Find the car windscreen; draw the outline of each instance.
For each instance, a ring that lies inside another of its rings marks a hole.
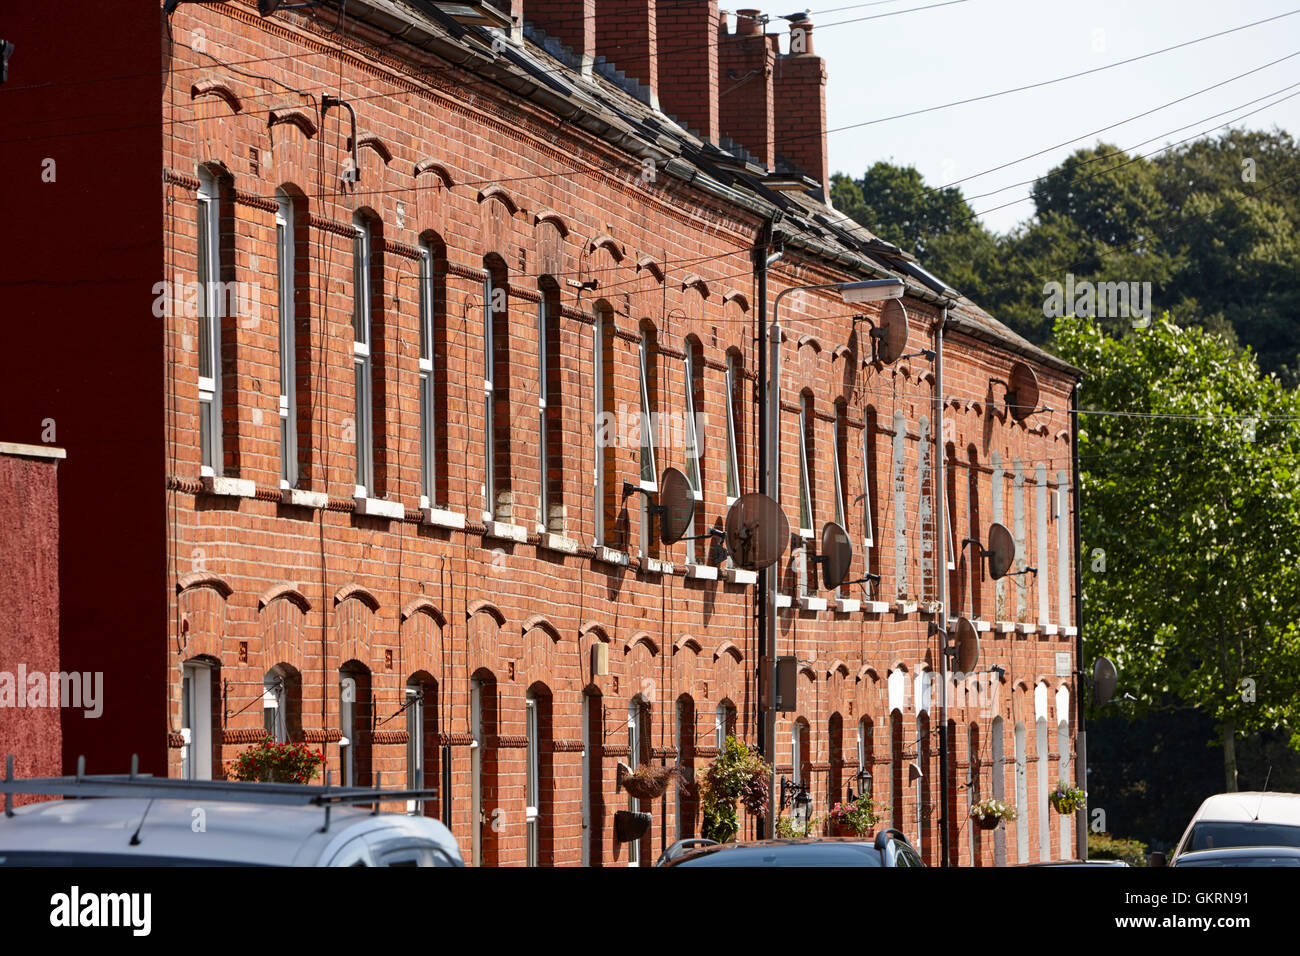
[[[1218,856],[1213,858],[1201,859],[1183,858],[1177,861],[1176,866],[1180,867],[1300,867],[1300,857],[1285,855],[1246,855]]]
[[[871,846],[848,843],[812,843],[711,849],[674,864],[678,866],[707,867],[816,867],[831,866],[882,867],[881,853]]]
[[[216,867],[261,865],[248,863],[194,858],[132,854],[106,853],[94,853],[79,851],[16,851],[0,850],[0,867]]]
[[[1253,822],[1234,822],[1202,821],[1195,824],[1183,852],[1240,847],[1277,846],[1300,847],[1300,826]]]

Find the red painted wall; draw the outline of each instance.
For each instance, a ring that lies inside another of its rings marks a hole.
[[[104,20],[104,4],[88,0],[10,6],[0,30],[15,47],[0,104],[0,204],[8,221],[0,262],[7,358],[0,412],[0,433],[6,440],[34,444],[52,440],[70,452],[58,480],[63,533],[60,574],[62,669],[105,672],[105,716],[100,720],[64,720],[64,766],[71,769],[78,754],[86,754],[91,772],[126,771],[131,753],[139,751],[142,771],[164,772],[161,636],[165,614],[163,463],[163,346],[158,320],[151,315],[152,286],[162,278],[160,93],[164,51],[161,6],[155,3],[114,4],[111,25]],[[51,159],[54,181],[42,179]]]

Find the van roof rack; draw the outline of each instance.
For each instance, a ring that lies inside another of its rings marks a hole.
[[[0,791],[5,797],[5,817],[13,817],[13,794],[52,795],[77,798],[102,797],[160,799],[181,799],[300,806],[320,806],[326,811],[322,832],[328,830],[331,806],[373,804],[373,815],[378,815],[381,801],[437,800],[437,788],[392,790],[382,790],[382,774],[376,773],[377,787],[332,787],[327,769],[324,786],[284,783],[178,779],[138,773],[138,755],[132,755],[130,774],[86,775],[84,756],[78,756],[76,776],[18,779],[13,776],[14,757],[6,755],[4,779],[0,781]]]

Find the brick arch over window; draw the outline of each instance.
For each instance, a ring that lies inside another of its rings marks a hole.
[[[612,684],[610,677],[617,672],[615,659],[617,655],[610,653],[610,676],[594,677],[592,671],[592,648],[598,644],[603,644],[612,648],[613,641],[610,633],[604,625],[594,620],[588,620],[578,630],[578,650],[583,684],[597,689],[601,694],[612,693]]]
[[[513,239],[513,219],[518,207],[505,191],[497,187],[489,187],[478,194],[478,201],[480,205],[481,247],[486,250],[499,252],[508,249]]]
[[[483,669],[499,675],[504,672],[501,658],[498,649],[501,638],[501,630],[506,622],[504,614],[492,603],[483,598],[474,602],[467,608],[468,648],[468,667],[471,672]]]
[[[321,665],[318,642],[304,641],[307,615],[311,608],[310,602],[286,582],[268,588],[259,598],[258,626],[260,637],[261,667],[268,671],[272,666],[282,663],[291,665],[298,670],[316,671]]]
[[[414,598],[402,608],[400,630],[404,666],[410,671],[425,671],[440,678],[452,670],[451,649],[448,645],[447,619],[440,609],[426,598]]]
[[[344,597],[335,596],[336,659],[340,661],[356,660],[372,671],[379,670],[373,658],[374,632],[378,625],[378,602],[371,593],[358,586],[350,586],[338,592]]]
[[[568,683],[561,679],[562,636],[553,624],[541,615],[535,615],[522,625],[523,649],[522,659],[524,672],[530,680],[543,682],[552,692]]]
[[[178,628],[177,649],[184,660],[203,655],[222,661],[221,651],[226,629],[227,600],[234,591],[225,580],[214,574],[205,572],[196,572],[181,577],[177,582],[179,621],[174,626]]]

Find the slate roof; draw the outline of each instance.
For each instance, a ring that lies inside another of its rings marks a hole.
[[[913,256],[879,237],[826,204],[822,185],[805,176],[806,191],[778,191],[763,183],[766,176],[779,173],[788,181],[792,172],[785,163],[777,170],[766,170],[736,143],[712,144],[650,105],[646,88],[599,56],[590,74],[582,74],[577,55],[537,26],[525,22],[523,45],[501,42],[502,34],[482,26],[459,23],[430,0],[349,0],[347,14],[490,79],[630,153],[637,163],[651,157],[664,173],[764,217],[781,212],[777,227],[787,248],[836,264],[846,272],[903,279],[909,295],[949,307],[949,327],[988,341],[1071,376],[1081,378],[1081,371],[1029,342],[928,271]]]

